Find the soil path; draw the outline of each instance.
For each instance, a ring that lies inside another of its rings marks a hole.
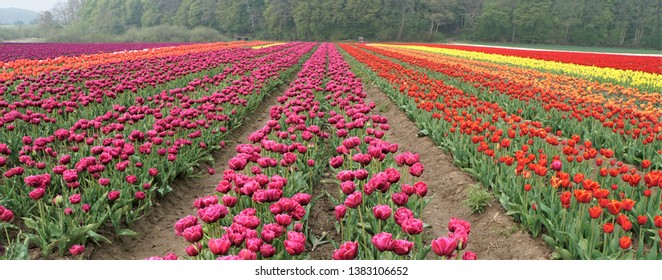
[[[507,215],[497,200],[494,198],[483,214],[471,214],[471,210],[464,204],[467,189],[476,182],[471,176],[453,165],[452,156],[445,154],[429,137],[416,137],[420,130],[396,104],[385,94],[372,85],[367,85],[365,89],[368,94],[367,102],[373,102],[377,104],[378,113],[388,118],[390,130],[386,132],[386,141],[399,143],[399,150],[419,153],[421,161],[425,167],[425,171],[420,178],[430,186],[428,194],[434,196],[424,211],[422,218],[424,222],[429,224],[433,227],[425,232],[424,240],[428,241],[447,234],[447,224],[451,216],[471,222],[471,232],[467,249],[477,252],[479,259],[500,259],[505,260],[530,259],[549,259],[552,253],[551,249],[540,238],[534,239]]]
[[[216,175],[208,175],[204,165],[205,175],[201,178],[179,179],[171,185],[174,190],[163,198],[156,201],[148,213],[131,228],[139,234],[135,237],[111,238],[112,244],[103,244],[96,246],[91,254],[89,259],[108,260],[140,260],[152,256],[158,255],[162,256],[169,252],[182,255],[186,246],[190,244],[183,238],[175,235],[174,228],[176,221],[187,215],[196,215],[193,203],[196,198],[214,193],[218,182],[222,180],[223,171],[226,167],[227,160],[236,155],[234,148],[239,143],[249,143],[248,136],[256,130],[264,126],[269,118],[269,108],[277,104],[277,98],[287,87],[288,83],[273,91],[260,104],[255,110],[253,114],[247,116],[240,127],[236,128],[225,141],[227,145],[222,149],[214,153]]]

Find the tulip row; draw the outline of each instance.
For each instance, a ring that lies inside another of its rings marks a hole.
[[[191,243],[186,249],[187,255],[196,259],[271,259],[287,259],[299,257],[304,253],[306,244],[306,220],[309,214],[312,189],[324,170],[324,165],[315,160],[327,153],[325,145],[317,145],[330,135],[321,130],[324,114],[320,109],[319,101],[315,101],[315,92],[319,91],[325,77],[326,55],[330,46],[324,43],[304,64],[296,79],[278,100],[279,104],[269,109],[271,119],[261,128],[251,134],[248,139],[252,144],[239,144],[235,148],[238,154],[228,161],[228,168],[223,171],[223,180],[218,183],[215,194],[197,199],[193,202],[199,216],[188,215],[175,223],[175,233]],[[165,257],[155,256],[148,259],[169,259]]]
[[[0,185],[0,200],[13,208],[30,231],[28,239],[40,247],[44,256],[57,248],[61,254],[68,249],[70,253],[76,255],[81,253],[87,240],[108,241],[95,231],[110,222],[118,235],[133,234],[126,226],[138,219],[150,205],[154,192],[164,194],[169,191],[168,183],[181,173],[191,174],[196,163],[206,159],[226,135],[227,131],[232,129],[261,102],[265,94],[281,83],[295,68],[304,55],[312,50],[314,44],[297,43],[272,49],[242,50],[238,53],[255,52],[259,55],[241,56],[255,59],[236,60],[232,66],[222,70],[211,78],[207,76],[187,82],[180,88],[158,88],[148,96],[149,91],[137,91],[138,96],[132,96],[136,103],[112,104],[101,104],[99,108],[109,112],[91,119],[81,119],[69,128],[59,129],[49,136],[37,133],[22,137],[23,148],[19,152],[18,161],[14,167],[0,165],[4,172]],[[0,153],[4,156],[17,156],[6,144],[0,144]],[[105,73],[111,80],[114,73]],[[184,67],[196,70],[194,65]]]
[[[607,84],[592,83],[593,89],[596,93],[591,92],[591,85],[586,91],[578,90],[585,83],[573,78],[556,77],[541,85],[536,82],[539,78],[534,71],[501,66],[464,59],[454,60],[454,58],[425,53],[397,50],[370,48],[374,52],[408,61],[413,65],[437,72],[433,76],[458,87],[472,91],[477,88],[482,99],[497,103],[509,112],[533,120],[539,120],[556,131],[564,131],[566,137],[577,134],[594,143],[596,147],[613,149],[616,156],[632,164],[640,164],[645,161],[652,161],[651,168],[657,169],[662,168],[662,124],[660,120],[662,113],[657,107],[662,99],[659,93],[627,95],[629,91],[622,88],[614,88]]]
[[[580,137],[576,135],[565,141],[549,134],[551,128],[507,112],[496,103],[480,100],[480,91],[462,90],[445,84],[443,80],[431,79],[423,72],[406,68],[400,64],[369,52],[366,48],[342,44],[344,51],[369,68],[354,63],[356,67],[366,72],[423,128],[430,132],[431,138],[452,152],[457,164],[474,174],[484,184],[491,187],[498,193],[502,204],[508,212],[530,229],[534,236],[546,232],[543,238],[557,250],[558,257],[589,259],[620,258],[661,259],[660,244],[662,222],[660,200],[660,172],[652,171],[644,174],[613,159],[613,151],[606,149],[596,150],[588,140],[582,144]],[[570,161],[562,152],[583,153],[584,161]],[[608,161],[610,166],[603,165],[603,161]],[[614,223],[621,226],[614,230]]]
[[[265,44],[265,42],[255,41],[249,42],[213,43],[187,45],[147,49],[123,52],[106,53],[96,54],[84,54],[79,56],[69,57],[57,57],[52,59],[38,60],[27,60],[21,59],[19,60],[0,63],[0,81],[7,81],[22,75],[31,76],[39,76],[43,74],[47,74],[54,71],[70,69],[81,69],[90,67],[95,65],[116,62],[128,61],[145,58],[175,56],[192,53],[212,51],[227,48],[255,46]]]
[[[189,45],[192,43],[155,43],[150,43],[0,43],[0,62],[6,62],[15,61],[20,59],[25,60],[38,60],[51,59],[63,56],[77,56],[85,54],[106,53],[139,50],[185,45]]]
[[[382,139],[386,131],[390,129],[387,118],[373,113],[375,103],[365,104],[366,94],[363,90],[362,81],[351,72],[350,67],[335,48],[329,56],[330,79],[326,87],[327,94],[326,99],[331,101],[330,117],[328,121],[334,129],[330,142],[335,149],[335,156],[330,159],[329,164],[335,170],[340,188],[339,192],[346,196],[343,203],[335,206],[336,218],[340,226],[342,238],[345,242],[332,254],[334,259],[424,259],[431,248],[438,257],[446,259],[458,257],[460,252],[466,248],[471,227],[466,221],[451,219],[448,224],[449,235],[433,240],[430,246],[424,245],[421,235],[424,223],[419,217],[429,200],[426,196],[428,191],[427,184],[417,179],[424,171],[424,166],[420,163],[418,154],[407,152],[398,153],[398,144],[388,142]],[[468,251],[461,257],[465,259],[476,259],[475,253]]]
[[[436,44],[417,44],[415,45],[436,48],[440,48],[452,50],[459,50],[473,52],[478,52],[488,54],[495,54],[505,56],[527,58],[539,60],[589,66],[594,66],[604,68],[612,68],[616,69],[638,71],[652,73],[662,74],[662,66],[660,66],[660,56],[607,54],[561,51],[534,50],[510,49],[506,48],[458,45]]]

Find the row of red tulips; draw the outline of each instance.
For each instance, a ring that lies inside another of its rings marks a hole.
[[[486,53],[529,58],[568,63],[591,66],[608,67],[618,69],[638,71],[653,73],[662,74],[662,68],[660,65],[660,58],[656,56],[634,55],[604,54],[581,52],[560,51],[538,50],[508,49],[510,48],[491,47],[460,45],[434,44],[418,44],[418,45],[479,52]]]
[[[659,105],[660,100],[655,98],[660,93],[640,94],[632,89],[607,84],[593,83],[586,85],[586,81],[557,75],[551,77],[547,74],[536,71],[519,69],[512,66],[501,66],[497,64],[455,58],[422,52],[413,52],[367,47],[371,51],[407,62],[415,66],[435,72],[431,77],[444,80],[448,84],[468,90],[474,91],[473,86],[481,93],[482,99],[499,104],[509,113],[519,115],[527,119],[539,121],[557,131],[563,131],[566,138],[576,134],[589,141],[599,148],[611,148],[619,158],[629,163],[639,165],[645,160],[652,161],[651,168],[662,169],[662,124],[658,110],[651,110],[647,107]],[[416,96],[424,93],[418,88],[413,88],[409,94]]]
[[[591,142],[582,142],[579,135],[565,141],[552,135],[550,127],[545,127],[539,122],[528,121],[517,115],[508,113],[496,103],[483,101],[484,95],[469,85],[462,89],[446,85],[443,80],[432,79],[423,72],[406,68],[388,58],[381,57],[355,46],[341,45],[352,56],[370,68],[364,70],[429,133],[432,139],[452,152],[457,164],[474,174],[484,184],[495,189],[508,212],[530,229],[535,236],[545,231],[544,239],[556,248],[559,257],[590,259],[613,258],[640,258],[659,259],[662,255],[659,251],[661,234],[657,231],[662,225],[660,214],[660,174],[654,171],[643,174],[633,167],[628,167],[612,158],[613,150],[593,148]],[[582,153],[583,161],[570,160],[563,152]],[[601,171],[609,169],[616,170],[611,177]],[[620,225],[620,229],[614,230],[613,223]]]

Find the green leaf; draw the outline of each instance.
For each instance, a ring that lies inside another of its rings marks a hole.
[[[37,224],[33,219],[25,217],[23,217],[24,222],[27,227],[31,229],[36,229],[38,228]]]
[[[419,251],[416,255],[415,260],[421,260],[425,259],[426,256],[431,249],[431,246],[424,246],[424,248],[420,250]]]
[[[572,260],[574,259],[572,255],[568,250],[561,248],[559,248],[559,253],[562,259],[565,260]]]
[[[418,133],[418,137],[424,137],[429,135],[430,134],[428,130],[426,129],[422,129],[424,130],[420,130]]]
[[[548,245],[552,247],[556,247],[557,245],[557,243],[555,239],[543,233],[542,238]]]
[[[94,231],[89,231],[88,233],[87,231],[87,236],[91,238],[96,244],[100,244],[99,240],[100,241],[102,241],[109,244],[113,243],[110,240],[103,236],[99,234]]]
[[[129,236],[134,237],[138,235],[138,233],[132,230],[128,229],[121,229],[117,231],[116,230],[116,235],[121,236]]]

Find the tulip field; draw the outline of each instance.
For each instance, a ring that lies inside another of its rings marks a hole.
[[[245,42],[190,44],[0,44],[0,259],[79,259],[89,257],[89,248],[112,247],[118,241],[144,234],[134,226],[177,189],[177,182],[185,178],[218,177],[207,194],[181,203],[188,208],[173,224],[160,224],[187,246],[143,257],[150,260],[202,259],[237,260],[307,260],[318,246],[330,247],[323,259],[362,260],[481,259],[482,251],[472,248],[472,236],[490,239],[489,234],[479,232],[461,208],[430,235],[434,222],[423,214],[434,199],[444,201],[437,187],[424,179],[441,172],[424,165],[420,152],[406,150],[389,136],[397,127],[385,116],[382,102],[402,111],[421,130],[407,132],[412,142],[427,137],[452,158],[452,164],[490,190],[507,216],[552,252],[546,259],[662,259],[662,56],[641,56],[430,44],[344,44],[299,42],[281,43],[255,41]],[[269,110],[244,140],[225,142],[261,109]],[[310,217],[328,216],[336,234],[322,242]],[[372,101],[368,87],[383,91],[391,100]],[[335,205],[325,211],[314,205],[323,199]],[[229,160],[215,164],[222,152]]]

